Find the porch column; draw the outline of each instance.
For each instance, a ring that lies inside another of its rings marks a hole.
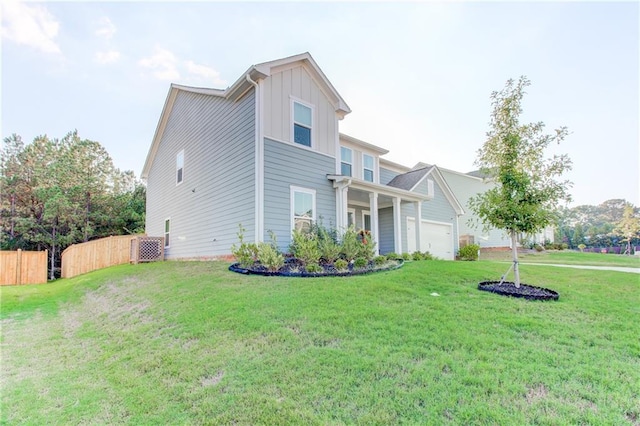
[[[416,202],[414,203],[415,217],[415,223],[416,245],[416,251],[421,251],[421,215],[422,217],[421,208],[421,202]]]
[[[342,233],[347,228],[348,222],[347,212],[348,198],[348,187],[343,183],[341,183],[336,186],[336,226],[338,231]]]
[[[376,254],[379,254],[379,241],[378,234],[379,236],[378,227],[378,193],[374,192],[369,194],[370,200],[371,227],[372,238],[376,243]]]
[[[402,254],[402,235],[401,212],[401,199],[398,197],[393,197],[393,206],[394,228],[394,252],[398,254]]]

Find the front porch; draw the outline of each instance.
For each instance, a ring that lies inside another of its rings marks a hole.
[[[421,227],[415,227],[410,231],[414,234],[408,237],[407,232],[406,214],[403,215],[403,206],[412,205],[413,211],[418,217],[422,217],[422,202],[431,200],[432,196],[374,183],[347,176],[337,175],[329,175],[328,179],[332,181],[336,192],[336,225],[338,229],[345,229],[352,225],[359,229],[369,230],[373,239],[376,243],[376,251],[382,254],[393,252],[398,254],[409,251],[407,240],[415,241],[415,247],[421,247],[422,234]]]

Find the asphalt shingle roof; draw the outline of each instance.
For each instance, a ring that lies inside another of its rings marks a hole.
[[[397,188],[409,191],[431,170],[433,166],[430,166],[419,169],[410,171],[400,175],[398,175],[391,180],[387,185]]]

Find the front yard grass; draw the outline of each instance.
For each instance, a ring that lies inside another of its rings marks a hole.
[[[556,251],[551,250],[549,251],[537,252],[531,249],[528,253],[519,253],[519,260],[523,263],[539,263],[558,264],[579,265],[602,266],[627,267],[640,268],[640,256],[634,256],[610,254],[581,252],[568,250]],[[510,251],[500,251],[498,252],[481,252],[479,260],[484,261],[504,261],[508,262],[512,260],[512,255]]]
[[[521,265],[523,282],[559,291],[559,302],[529,302],[477,291],[477,282],[499,278],[505,265],[488,262],[409,261],[401,270],[357,277],[304,279],[237,275],[228,271],[225,262],[173,262],[120,266],[41,286],[0,288],[2,311],[1,423],[10,424],[206,424],[599,424],[638,424],[640,418],[640,284],[636,274]]]

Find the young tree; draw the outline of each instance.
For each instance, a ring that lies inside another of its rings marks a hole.
[[[486,142],[478,152],[476,163],[486,175],[495,181],[497,185],[492,189],[478,195],[470,201],[471,208],[479,217],[485,226],[506,230],[511,236],[515,281],[516,287],[520,287],[517,246],[517,238],[520,233],[531,234],[538,232],[554,222],[556,209],[562,200],[570,201],[569,189],[572,182],[557,180],[564,172],[571,169],[571,162],[566,154],[545,158],[545,150],[552,143],[560,143],[568,134],[567,127],[561,127],[551,134],[543,134],[545,125],[541,122],[521,124],[519,120],[522,110],[522,101],[526,88],[531,82],[523,75],[518,81],[508,80],[504,89],[491,95],[492,113]]]
[[[631,254],[631,240],[640,236],[640,216],[636,214],[635,209],[631,203],[624,205],[623,216],[615,230],[618,233],[623,236],[627,246],[625,253],[629,255]]]

